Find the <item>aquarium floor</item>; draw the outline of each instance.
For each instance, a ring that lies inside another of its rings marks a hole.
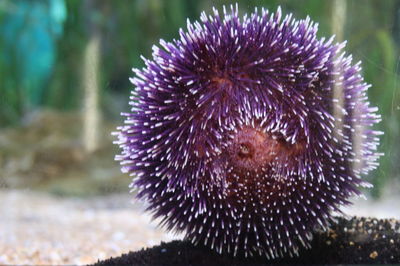
[[[131,250],[137,250],[147,246],[152,246],[163,241],[167,241],[178,238],[157,229],[155,222],[151,222],[149,216],[145,214],[142,206],[132,204],[132,196],[127,193],[123,195],[101,196],[87,198],[57,197],[46,194],[34,192],[30,190],[0,190],[0,265],[59,265],[64,264],[73,265],[94,263],[99,259],[105,259],[111,256],[118,256]]]
[[[144,212],[144,207],[137,203],[132,203],[133,194],[123,193],[117,195],[88,197],[84,198],[54,196],[46,193],[23,189],[14,190],[0,189],[0,265],[6,264],[11,265],[32,265],[89,264],[112,257],[117,259],[106,261],[115,265],[130,262],[134,264],[141,264],[147,261],[159,264],[206,262],[207,259],[219,262],[233,262],[227,257],[219,257],[205,248],[196,248],[186,242],[171,242],[151,248],[121,256],[122,254],[157,245],[162,241],[168,242],[183,237],[170,235],[156,226],[157,222],[151,222],[150,216]],[[388,252],[394,247],[400,248],[398,227],[394,238],[390,238],[390,229],[387,229],[386,239],[382,236],[386,227],[396,225],[395,220],[387,220],[383,227],[379,220],[361,220],[361,227],[370,226],[364,235],[368,239],[378,237],[369,247],[347,238],[338,246],[343,245],[342,253],[357,262],[364,260],[374,263],[381,262],[385,254],[375,248],[385,244]],[[369,203],[367,209],[365,201],[355,201],[355,207],[345,212],[359,215],[371,215],[381,217],[394,217],[399,218],[397,197],[382,203]],[[317,250],[319,258],[340,257]],[[322,234],[316,241],[322,245],[328,236]],[[361,254],[357,249],[358,245],[365,248]],[[340,229],[336,234],[341,237]],[[347,233],[342,236],[351,236]]]
[[[354,218],[347,220],[343,218],[339,218],[337,224],[333,224],[329,231],[315,234],[312,244],[312,248],[308,250],[300,250],[300,257],[269,261],[265,257],[248,258],[238,257],[234,258],[227,255],[221,255],[210,251],[207,247],[195,246],[187,241],[174,241],[151,248],[129,253],[116,258],[112,258],[95,264],[97,266],[110,265],[116,265],[120,266],[129,265],[242,265],[295,264],[351,264],[366,263],[370,264],[395,263],[400,263],[400,221],[393,219],[382,220],[366,218]]]

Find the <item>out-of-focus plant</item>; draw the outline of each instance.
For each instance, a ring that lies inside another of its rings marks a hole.
[[[380,150],[386,154],[381,158],[379,168],[371,176],[371,180],[374,185],[373,196],[377,197],[381,196],[383,187],[390,179],[399,178],[400,149],[396,148],[400,145],[400,112],[399,108],[400,104],[399,83],[398,77],[399,73],[399,43],[395,43],[396,35],[400,34],[393,29],[400,27],[398,19],[400,9],[400,5],[395,1],[364,1],[362,5],[357,5],[357,1],[349,1],[348,9],[349,19],[351,14],[357,14],[357,16],[351,16],[347,23],[345,37],[348,41],[348,45],[350,52],[355,56],[354,60],[361,60],[364,72],[366,81],[372,85],[368,93],[373,103],[379,107],[382,121],[377,127],[385,133],[381,138]]]
[[[66,16],[66,11],[63,0],[42,1],[4,0],[0,6],[0,31],[1,37],[0,47],[2,51],[0,54],[0,72],[2,77],[0,113],[0,122],[6,123],[8,122],[17,121],[18,116],[36,106],[40,106],[43,102],[47,88],[47,84],[51,75],[55,58],[55,53],[57,48],[55,42],[59,38],[63,31],[63,23]]]

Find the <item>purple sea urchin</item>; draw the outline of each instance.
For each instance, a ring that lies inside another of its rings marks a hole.
[[[125,113],[125,125],[118,128],[118,142],[123,152],[116,158],[121,161],[123,171],[135,176],[132,185],[138,190],[137,197],[146,200],[155,218],[160,217],[167,229],[186,232],[186,237],[197,243],[203,243],[220,252],[250,255],[259,253],[271,258],[297,254],[299,246],[308,246],[315,227],[327,227],[334,211],[344,204],[348,204],[349,197],[360,194],[358,187],[368,185],[360,177],[377,166],[378,133],[370,128],[380,120],[377,109],[369,106],[366,94],[368,86],[361,77],[359,64],[351,65],[352,58],[341,52],[345,44],[332,44],[334,39],[316,39],[317,25],[308,19],[295,21],[290,14],[281,20],[281,10],[271,15],[265,9],[239,19],[237,6],[220,17],[216,9],[211,17],[202,12],[201,22],[187,23],[187,32],[180,30],[180,39],[171,43],[161,40],[162,49],[153,46],[153,60],[145,60],[146,66],[143,70],[134,70],[136,74],[132,81],[136,88],[132,97],[132,113]],[[333,92],[339,88],[342,98],[338,99]]]

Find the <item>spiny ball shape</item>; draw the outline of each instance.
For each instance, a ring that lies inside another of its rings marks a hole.
[[[211,17],[202,12],[201,22],[187,23],[187,31],[180,30],[180,39],[172,42],[159,41],[162,48],[153,46],[153,60],[144,59],[146,66],[141,70],[133,70],[137,74],[131,80],[135,87],[131,100],[132,112],[123,114],[126,118],[124,126],[118,128],[118,143],[123,151],[116,158],[121,161],[123,171],[134,176],[132,185],[137,192],[137,197],[148,202],[148,209],[167,229],[186,233],[186,237],[196,244],[204,244],[219,252],[251,256],[259,254],[271,258],[296,255],[301,246],[309,247],[313,231],[319,228],[326,228],[332,220],[332,212],[339,211],[340,206],[349,203],[350,196],[359,195],[359,186],[369,186],[360,177],[377,166],[378,133],[370,128],[380,120],[376,108],[370,107],[366,95],[368,86],[363,80],[359,64],[352,64],[351,57],[342,52],[344,44],[333,44],[333,39],[316,39],[317,25],[308,19],[296,21],[289,15],[282,19],[280,8],[274,15],[264,10],[239,18],[237,5],[220,16],[216,9]]]

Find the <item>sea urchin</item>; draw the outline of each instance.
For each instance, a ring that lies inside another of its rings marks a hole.
[[[134,71],[137,75],[131,79],[136,88],[131,98],[132,112],[123,114],[126,118],[124,126],[118,128],[116,143],[122,148],[122,153],[116,157],[122,163],[122,170],[134,176],[132,185],[137,191],[137,197],[146,200],[154,218],[161,218],[161,224],[170,230],[183,231],[193,243],[204,243],[219,252],[249,255],[260,254],[272,258],[297,254],[300,246],[308,247],[314,230],[326,227],[332,219],[332,211],[338,211],[340,206],[348,203],[351,196],[360,194],[358,187],[368,185],[360,177],[376,167],[379,155],[376,151],[379,133],[370,128],[380,120],[375,108],[369,106],[366,94],[368,86],[362,79],[359,64],[352,64],[351,57],[342,52],[344,44],[333,44],[333,39],[316,39],[317,25],[308,19],[296,21],[289,15],[282,19],[280,8],[274,15],[264,10],[239,18],[237,5],[220,17],[216,9],[211,17],[202,12],[201,22],[187,23],[187,31],[180,30],[180,39],[172,42],[159,41],[162,48],[153,46],[153,60],[144,59],[147,67]]]

